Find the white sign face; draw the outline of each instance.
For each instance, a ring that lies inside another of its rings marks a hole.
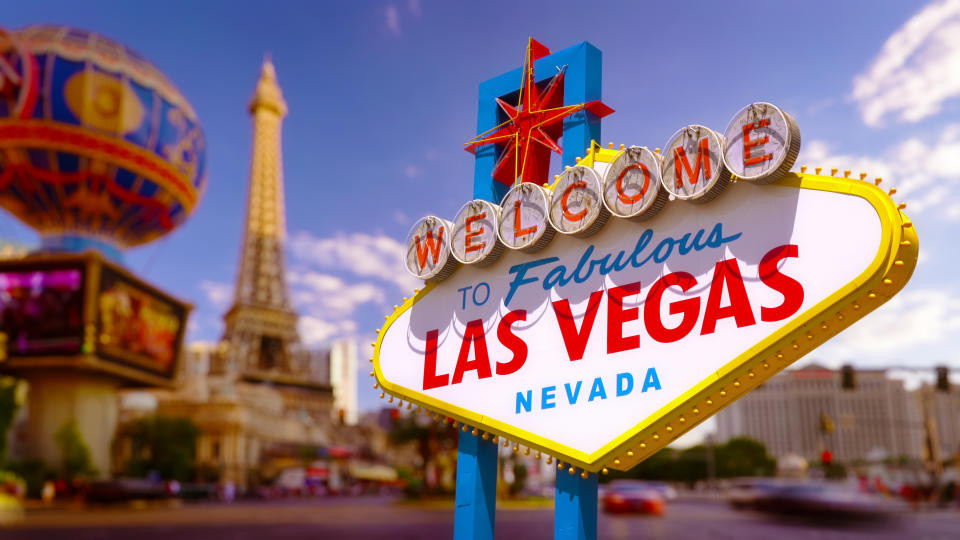
[[[661,165],[662,182],[667,191],[678,199],[699,202],[706,202],[711,200],[724,190],[729,182],[729,172],[724,165],[722,158],[723,140],[721,135],[705,126],[691,125],[676,132],[664,147]]]
[[[661,188],[661,167],[659,157],[652,151],[645,147],[631,146],[623,151],[606,170],[605,175],[603,200],[607,208],[614,216],[631,219],[647,219],[659,212],[667,202],[667,192]]]
[[[900,214],[886,196],[866,183],[856,189],[815,179],[808,190],[792,175],[789,184],[730,184],[727,195],[692,212],[687,205],[668,205],[655,218],[643,222],[612,218],[602,230],[586,239],[561,236],[536,254],[508,250],[486,270],[467,265],[448,279],[421,292],[387,321],[375,349],[375,374],[386,392],[561,457],[589,470],[619,462],[627,445],[664,428],[662,446],[672,430],[714,414],[694,400],[707,399],[708,406],[728,393],[713,386],[730,382],[740,367],[755,368],[783,346],[791,362],[808,350],[793,354],[788,341],[821,327],[814,317],[831,317],[874,285],[892,265],[887,251],[899,249],[901,229],[890,221]],[[683,413],[677,428],[664,427],[665,415]],[[858,317],[852,310],[841,329]]]
[[[554,188],[549,207],[549,220],[554,229],[563,234],[570,234],[588,236],[603,226],[609,215],[602,202],[602,190],[600,178],[592,168],[578,165],[567,169],[561,174]]]
[[[730,122],[725,132],[725,145],[723,159],[727,168],[739,178],[757,183],[769,183],[779,178],[792,167],[799,153],[801,141],[799,128],[792,117],[772,104],[759,102],[747,106],[740,110]]]
[[[427,216],[417,221],[407,236],[406,245],[405,265],[408,271],[414,276],[425,280],[442,279],[449,275],[456,267],[455,262],[450,255],[450,236],[452,227],[449,222],[434,216]]]
[[[543,248],[553,238],[554,230],[549,225],[547,220],[548,210],[549,192],[542,187],[531,183],[522,183],[511,189],[504,198],[501,204],[500,220],[498,226],[498,236],[505,246],[511,249],[525,250],[532,252]]]
[[[493,262],[503,250],[503,245],[499,241],[496,230],[498,225],[500,211],[499,207],[485,200],[474,200],[465,204],[458,213],[453,222],[453,233],[451,243],[452,252],[454,257],[463,264],[478,264],[485,265]]]

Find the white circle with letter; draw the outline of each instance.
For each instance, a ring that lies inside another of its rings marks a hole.
[[[532,183],[526,182],[513,187],[505,196],[501,203],[501,209],[497,233],[500,239],[506,247],[530,252],[538,250],[546,246],[554,235],[554,229],[550,227],[547,221],[549,193],[545,188]]]
[[[559,233],[583,236],[587,236],[596,232],[606,223],[609,213],[603,205],[601,181],[598,175],[592,168],[580,164],[566,169],[558,178],[550,201],[549,218],[551,224]]]
[[[459,211],[453,221],[453,231],[451,239],[451,250],[454,257],[463,264],[477,264],[482,266],[494,262],[503,250],[503,244],[499,242],[496,232],[500,213],[500,207],[485,200],[477,199],[465,204]]]
[[[660,157],[647,147],[631,146],[620,153],[606,171],[603,189],[603,200],[606,207],[614,216],[638,220],[650,218],[662,209],[668,199],[668,194],[661,186]]]
[[[697,125],[691,125],[677,131],[664,147],[661,165],[662,184],[670,194],[678,199],[701,203],[712,200],[728,186],[731,175],[722,161],[723,136],[708,127]]]
[[[798,126],[794,118],[771,103],[757,102],[744,107],[732,118],[725,131],[725,144],[723,159],[727,168],[738,178],[760,184],[770,183],[780,178],[793,166],[799,153],[801,140]]]
[[[433,216],[426,216],[416,222],[407,237],[406,244],[405,265],[409,273],[416,277],[426,281],[433,280],[439,281],[449,276],[456,267],[457,263],[455,259],[450,256],[450,237],[452,228],[450,223],[440,218]]]

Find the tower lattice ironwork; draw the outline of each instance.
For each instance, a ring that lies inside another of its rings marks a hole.
[[[249,106],[254,132],[248,201],[243,242],[233,305],[225,314],[224,349],[218,371],[232,372],[243,378],[277,382],[287,379],[309,378],[309,368],[297,329],[297,315],[291,307],[285,274],[284,243],[286,231],[281,148],[281,128],[287,109],[272,62],[268,58],[263,64],[255,92]]]

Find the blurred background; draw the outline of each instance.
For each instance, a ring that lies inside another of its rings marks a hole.
[[[659,147],[681,124],[698,123],[722,129],[732,111],[759,99],[780,105],[797,119],[805,141],[798,164],[877,178],[904,202],[924,241],[913,281],[890,303],[631,471],[601,478],[601,538],[736,536],[948,538],[960,524],[960,366],[953,346],[960,324],[954,239],[960,203],[960,2],[730,2],[685,6],[645,3],[486,3],[482,7],[414,0],[373,1],[368,3],[256,2],[80,3],[37,0],[7,5],[0,34],[0,498],[3,538],[201,537],[305,536],[434,538],[452,534],[457,428],[377,396],[366,363],[381,317],[418,285],[401,267],[404,234],[421,215],[451,216],[472,194],[473,158],[462,145],[476,133],[477,84],[520,65],[529,35],[557,50],[587,39],[604,52],[603,101],[618,111],[603,122],[604,141]],[[497,533],[552,538],[554,467],[523,448],[502,448]]]

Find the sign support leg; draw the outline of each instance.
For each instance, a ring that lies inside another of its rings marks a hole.
[[[496,494],[498,471],[498,445],[468,432],[461,432],[459,436],[456,485],[454,535],[454,540],[494,540]]]
[[[555,526],[554,539],[559,540],[597,540],[598,501],[598,474],[591,474],[585,479],[578,474],[569,474],[563,470],[558,470],[556,481]]]

